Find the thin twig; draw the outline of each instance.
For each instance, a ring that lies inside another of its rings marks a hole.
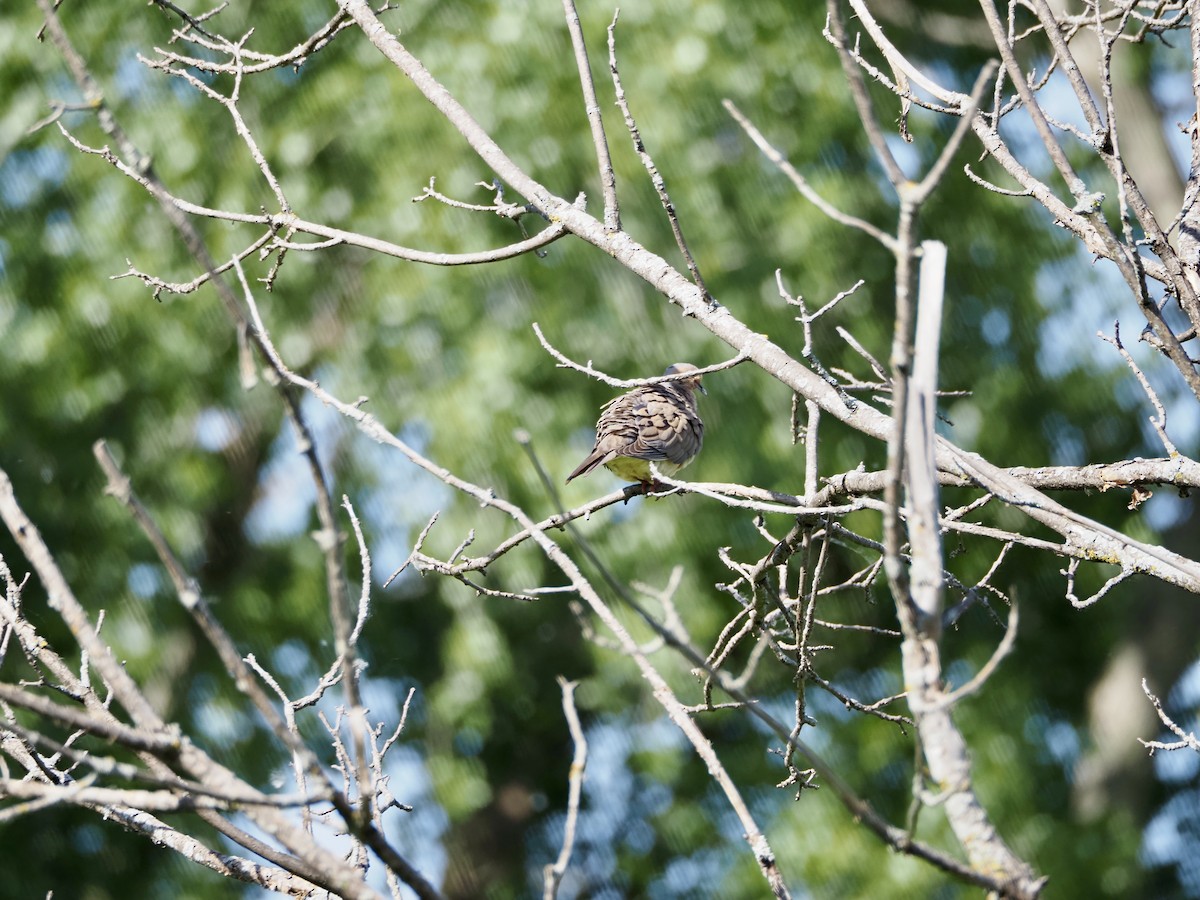
[[[1160,700],[1149,689],[1147,680],[1142,678],[1142,689],[1150,701],[1163,724],[1181,740],[1170,743],[1155,741],[1148,741],[1138,738],[1139,742],[1149,749],[1152,756],[1154,751],[1159,749],[1171,751],[1187,747],[1200,754],[1200,741],[1194,732],[1184,731],[1163,709]]]
[[[544,349],[559,362],[559,368],[567,368],[580,372],[616,388],[630,388],[682,380],[731,368],[744,362],[748,357],[746,353],[739,353],[725,362],[674,375],[667,375],[638,379],[618,379],[601,372],[593,367],[590,361],[585,365],[574,362],[553,346],[545,337],[538,323],[534,321],[531,326]]]
[[[739,109],[732,100],[724,99],[722,105],[760,150],[792,183],[796,190],[830,219],[848,227],[856,229],[868,235],[893,252],[895,248],[895,238],[867,221],[843,212],[835,207],[817,192],[783,154],[770,143],[761,132]]]
[[[588,754],[588,744],[575,706],[574,695],[578,682],[568,681],[560,675],[557,679],[562,692],[562,704],[574,746],[574,752],[568,779],[569,793],[563,840],[560,852],[555,862],[545,866],[543,900],[554,900],[571,858],[580,807],[582,789]]]
[[[636,152],[650,178],[669,221],[676,243],[683,257],[694,282],[704,297],[712,299],[710,293],[684,237],[675,207],[670,198],[663,178],[645,146],[629,106],[620,78],[616,58],[615,31],[620,9],[614,11],[613,19],[607,29],[610,71],[615,90],[616,102],[621,111]]]
[[[616,192],[616,180],[610,156],[600,108],[597,98],[581,24],[574,0],[563,0],[564,11],[573,49],[599,168],[604,202],[604,214],[605,230],[611,234],[619,232],[621,227],[619,207]]]

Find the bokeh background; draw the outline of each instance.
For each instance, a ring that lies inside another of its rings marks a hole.
[[[177,601],[144,538],[103,488],[90,445],[104,437],[243,650],[264,660],[293,694],[305,693],[333,656],[310,480],[275,394],[240,386],[235,336],[211,288],[158,300],[135,279],[111,279],[131,265],[175,282],[198,273],[151,198],[99,159],[75,152],[53,126],[26,133],[54,102],[80,99],[54,48],[35,39],[41,17],[33,3],[0,9],[0,462],[77,592],[156,704],[219,758],[266,786],[281,778],[287,759],[236,693]],[[527,605],[480,597],[456,582],[406,576],[380,589],[435,510],[431,552],[449,552],[474,527],[484,549],[512,528],[364,437],[314,400],[304,401],[336,488],[361,514],[378,579],[364,647],[371,714],[394,723],[408,689],[416,689],[409,727],[391,762],[392,791],[415,811],[391,814],[394,839],[452,897],[530,897],[559,846],[571,749],[554,675],[581,680],[578,698],[592,748],[578,845],[562,897],[762,897],[765,887],[723,799],[626,660],[588,643],[563,598]],[[534,321],[564,353],[625,378],[659,373],[668,362],[717,363],[730,351],[608,258],[566,239],[537,256],[463,270],[424,267],[350,248],[291,254],[260,308],[286,362],[347,401],[365,395],[373,414],[436,462],[545,516],[554,509],[514,431],[524,429],[551,476],[560,481],[589,449],[596,412],[612,390],[555,366],[530,330]],[[748,324],[799,354],[803,338],[773,274],[814,307],[861,278],[866,284],[816,331],[822,363],[868,374],[832,330],[839,324],[885,361],[891,337],[892,259],[876,244],[823,218],[763,159],[720,106],[731,97],[832,203],[888,229],[897,207],[863,137],[835,55],[823,38],[824,3],[667,1],[622,8],[618,37],[623,84],[712,293]],[[1138,685],[1144,675],[1185,725],[1200,702],[1195,600],[1150,581],[1127,583],[1086,612],[1069,607],[1057,561],[1017,549],[995,582],[1022,603],[1018,650],[957,717],[972,747],[978,790],[1004,837],[1051,880],[1046,897],[1200,897],[1196,755],[1149,755],[1133,738],[1160,735]],[[1163,454],[1148,427],[1146,398],[1110,347],[1092,336],[1118,319],[1130,345],[1143,324],[1124,288],[1028,200],[987,194],[961,174],[979,151],[970,140],[922,219],[922,234],[950,247],[941,384],[972,393],[943,405],[955,441],[1003,465],[1077,464]],[[451,128],[354,29],[302,66],[246,79],[241,110],[301,216],[421,249],[458,253],[521,239],[513,223],[413,199],[430,180],[452,197],[487,203],[490,174]],[[562,12],[557,3],[404,0],[387,22],[518,162],[557,193],[600,201],[594,159]],[[222,108],[137,60],[170,40],[175,21],[154,7],[99,0],[64,4],[61,17],[123,125],[178,196],[208,205],[253,212],[274,202]],[[746,716],[726,711],[702,721],[766,830],[797,897],[972,897],[930,867],[887,851],[824,790],[795,799],[768,738]],[[0,828],[0,897],[229,897],[253,894],[91,815],[53,808]],[[692,639],[708,647],[735,611],[717,549],[751,560],[767,549],[748,515],[691,495],[607,510],[582,527],[617,577],[662,587],[676,564],[686,566],[677,600]],[[791,443],[788,390],[744,365],[708,380],[706,449],[688,477],[801,492],[802,450]],[[895,823],[903,822],[912,783],[912,736],[810,690],[811,742]],[[1127,83],[1167,164],[1145,167],[1169,199],[1188,147],[1176,127],[1192,107],[1186,38],[1131,50]],[[966,89],[987,57],[973,13],[948,1],[874,4],[908,51],[943,82]],[[677,262],[667,223],[610,101],[602,40],[613,9],[585,1],[580,7],[615,159],[626,229]],[[1137,536],[1196,552],[1191,502],[1164,491],[1133,513],[1116,492],[1068,499],[1073,507]],[[876,634],[842,638],[821,658],[821,674],[864,701],[900,691],[897,646]],[[331,2],[235,3],[216,22],[264,51],[291,48],[332,15]],[[1003,633],[997,617],[975,608],[946,636],[947,677],[960,684],[986,659]],[[883,447],[833,423],[822,434],[822,475],[883,464]],[[1197,418],[1170,372],[1135,346],[1169,408],[1169,428],[1185,454],[1196,450]],[[531,548],[512,554],[488,572],[488,586],[516,590],[562,580]],[[915,112],[913,144],[893,143],[910,175],[925,171],[953,124]],[[885,587],[832,600],[830,619],[891,627],[895,614]],[[765,660],[753,692],[784,714],[790,707],[791,673]],[[998,548],[965,540],[952,547],[952,567],[968,583],[985,572]],[[253,240],[245,227],[198,222],[217,259]],[[572,505],[616,486],[605,472],[563,489]],[[1010,137],[1035,171],[1046,171],[1031,135],[1015,122]],[[88,112],[62,119],[84,142],[106,141]],[[945,827],[927,810],[920,834],[936,842]],[[25,566],[6,534],[0,550],[14,572]],[[685,662],[662,660],[678,685],[689,683]],[[849,552],[833,563],[848,574],[864,562]],[[892,132],[898,109],[882,103],[879,117]],[[46,614],[37,617],[52,639],[67,641]],[[264,278],[270,263],[249,262],[249,277]]]

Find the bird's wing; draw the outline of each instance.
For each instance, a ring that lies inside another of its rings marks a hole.
[[[648,397],[644,409],[644,416],[636,443],[639,453],[633,454],[639,458],[668,461],[680,466],[687,464],[700,451],[703,435],[703,424],[696,410],[693,394],[665,384],[652,396]]]
[[[619,399],[603,415],[599,424],[596,450],[604,449],[615,451],[614,455],[654,461],[669,461],[678,465],[686,464],[699,452],[703,434],[703,426],[690,395],[670,385],[657,385],[641,389]]]

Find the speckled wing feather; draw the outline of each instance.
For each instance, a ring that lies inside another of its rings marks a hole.
[[[597,438],[592,451],[566,480],[587,474],[603,464],[624,480],[649,482],[652,478],[647,462],[653,461],[664,474],[671,475],[693,460],[701,449],[704,427],[697,410],[695,394],[699,378],[640,387],[607,403],[597,424]],[[684,364],[677,364],[672,370],[683,371]]]

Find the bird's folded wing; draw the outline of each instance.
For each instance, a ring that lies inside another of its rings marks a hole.
[[[654,461],[666,460],[679,465],[687,463],[699,452],[704,427],[694,409],[682,398],[655,392],[644,395],[629,411],[628,427],[621,427],[618,432],[628,440],[624,449],[618,449],[618,455]]]

